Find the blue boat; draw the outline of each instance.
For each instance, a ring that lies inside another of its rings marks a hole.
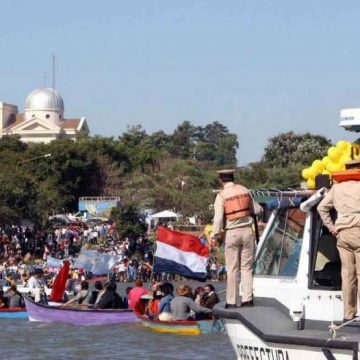
[[[24,307],[22,308],[10,308],[0,309],[0,318],[10,318],[14,319],[23,318],[28,318],[28,314],[26,308]]]

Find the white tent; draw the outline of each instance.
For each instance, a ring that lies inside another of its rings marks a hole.
[[[178,218],[179,216],[179,215],[169,210],[165,210],[158,213],[151,215],[150,216],[151,219],[155,219],[170,218]]]

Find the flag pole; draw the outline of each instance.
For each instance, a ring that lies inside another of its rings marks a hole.
[[[154,270],[153,272],[154,264],[154,260],[155,256],[154,255],[156,251],[156,239],[155,241],[154,248],[152,254],[152,260],[151,269],[151,273],[149,281],[150,285],[149,283],[149,288],[151,287],[152,290],[152,283],[154,275]]]

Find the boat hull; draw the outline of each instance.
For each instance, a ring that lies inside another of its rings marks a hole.
[[[103,325],[127,323],[131,323],[137,321],[136,315],[130,310],[103,310],[81,309],[75,309],[60,307],[53,307],[36,303],[27,297],[25,297],[25,302],[28,313],[29,321],[36,322],[59,322],[77,325],[89,326],[94,325]]]
[[[188,335],[195,336],[208,333],[218,332],[222,331],[223,327],[221,320],[217,320],[185,321],[165,321],[155,320],[143,315],[138,315],[139,319],[144,326],[149,328],[154,331],[159,332],[169,333],[173,333],[181,335]]]
[[[340,360],[350,360],[357,359],[357,351],[337,349],[329,349],[318,347],[303,346],[286,344],[265,342],[257,336],[238,320],[228,319],[223,319],[227,333],[230,339],[238,360],[253,359],[299,360],[297,359],[315,360],[333,359]],[[326,357],[325,353],[330,354],[330,357]]]
[[[8,309],[0,309],[0,318],[9,318],[13,319],[24,318],[28,318],[28,314],[26,308],[10,308],[12,309],[6,308]]]

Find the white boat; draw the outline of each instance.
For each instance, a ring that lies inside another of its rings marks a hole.
[[[224,309],[224,303],[217,304],[213,312],[222,319],[238,359],[269,360],[355,360],[359,359],[360,325],[354,322],[343,327],[343,303],[341,291],[341,264],[336,245],[336,239],[329,233],[320,220],[316,207],[324,193],[313,195],[292,191],[288,192],[265,193],[273,197],[274,209],[258,245],[254,267],[254,307]],[[299,208],[299,196],[307,201],[301,205],[304,211]]]
[[[45,285],[44,289],[32,289],[22,285],[17,285],[17,291],[24,295],[29,295],[35,298],[38,302],[42,293],[45,293],[48,298],[50,297],[52,290],[52,289],[46,286]],[[68,297],[73,295],[73,292],[66,291],[66,294]],[[7,286],[3,286],[3,292],[4,290],[5,294],[9,287]]]

